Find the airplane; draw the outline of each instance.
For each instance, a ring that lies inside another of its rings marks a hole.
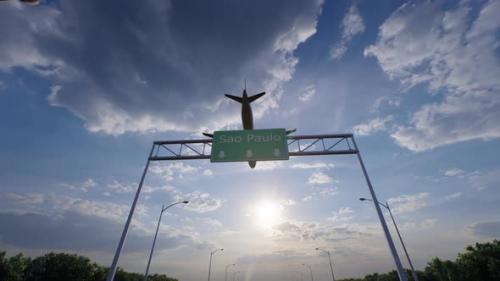
[[[253,116],[251,106],[250,104],[261,97],[265,95],[265,91],[260,93],[252,96],[248,96],[246,89],[246,84],[243,92],[242,97],[235,96],[227,94],[225,96],[233,100],[242,104],[242,108],[241,112],[243,128],[245,130],[254,130],[253,121]],[[249,166],[253,169],[256,165],[256,161],[248,161]],[[292,133],[296,131],[296,129],[286,130],[287,135]],[[202,134],[208,137],[213,138],[213,134],[207,133]]]
[[[39,0],[18,0],[21,2],[28,5],[37,5],[39,4]],[[10,0],[8,0],[0,0],[0,2],[6,2]]]

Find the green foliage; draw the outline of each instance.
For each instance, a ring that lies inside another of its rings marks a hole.
[[[420,281],[500,281],[500,240],[496,240],[486,243],[476,243],[475,246],[468,246],[465,252],[458,255],[456,261],[442,260],[436,257],[430,261],[424,271],[416,271]],[[374,273],[359,279],[344,279],[339,281],[399,281],[396,270],[383,274]],[[407,270],[407,276],[409,281],[413,281],[411,272]]]
[[[0,252],[0,280],[11,281],[24,281],[24,273],[30,262],[31,262],[29,258],[26,258],[21,254],[8,258],[6,258],[6,252]]]
[[[75,281],[105,281],[110,268],[103,267],[91,262],[88,258],[72,254],[56,253],[51,253],[32,259],[23,257],[21,253],[8,259],[5,252],[0,252],[0,281],[66,281],[70,280]],[[115,281],[143,281],[143,275],[136,273],[128,273],[119,268],[115,277]],[[178,281],[164,275],[153,274],[147,280],[154,281]]]
[[[7,257],[5,252],[0,251],[0,281],[7,281],[105,281],[109,270],[92,262],[87,257],[61,253],[51,253],[32,259],[25,257],[21,254],[11,257]],[[482,243],[477,243],[473,246],[468,246],[465,252],[458,255],[456,261],[442,260],[436,257],[430,261],[424,271],[417,271],[420,281],[500,281],[500,240],[493,240],[492,242]],[[344,279],[340,281],[398,281],[397,271],[382,274],[376,273],[367,275],[363,278],[357,279]],[[115,277],[115,281],[142,281],[144,275],[136,273],[129,273],[119,268]],[[149,276],[148,281],[178,281],[165,275],[153,274]],[[413,281],[411,272],[407,270],[408,281]]]

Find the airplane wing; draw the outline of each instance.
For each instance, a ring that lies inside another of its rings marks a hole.
[[[266,92],[263,92],[252,96],[248,98],[250,103],[251,102],[252,102],[256,100],[266,94],[264,93]]]
[[[242,98],[240,97],[235,96],[227,94],[225,94],[225,96],[231,99],[240,103],[242,103]]]

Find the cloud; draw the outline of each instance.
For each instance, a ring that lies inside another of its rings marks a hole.
[[[391,205],[391,210],[396,214],[398,214],[416,211],[427,206],[427,199],[429,195],[428,193],[419,193],[417,194],[407,195],[403,195],[396,197],[388,199],[388,201]]]
[[[333,212],[332,213],[332,217],[328,218],[327,220],[334,222],[346,222],[352,220],[354,212],[350,207],[343,207],[338,210]]]
[[[112,192],[118,194],[131,193],[137,190],[137,184],[133,183],[122,183],[116,180],[112,180],[112,182],[107,184],[107,188]]]
[[[342,24],[342,36],[340,42],[331,47],[330,52],[330,57],[333,59],[339,59],[343,57],[345,53],[350,42],[355,35],[363,33],[365,31],[365,27],[362,19],[356,6],[352,5],[343,19]]]
[[[316,172],[311,175],[308,179],[308,183],[314,185],[320,185],[329,184],[333,182],[333,178],[327,174],[320,171],[321,172]]]
[[[500,184],[500,169],[493,169],[495,170],[485,171],[475,171],[467,174],[469,181],[474,188],[478,190],[482,190],[487,188],[496,187]]]
[[[0,240],[9,245],[23,248],[38,249],[100,251],[109,252],[113,251],[123,227],[123,222],[110,221],[102,217],[98,217],[75,212],[68,210],[56,217],[35,213],[0,213]],[[194,238],[184,234],[163,234],[158,250],[181,247],[187,245],[200,244]],[[150,233],[140,232],[138,235],[135,231],[130,233],[127,239],[126,247],[127,251],[138,252],[142,252],[150,246],[151,242],[151,237]]]
[[[373,112],[379,112],[384,109],[387,108],[396,108],[400,106],[401,104],[401,97],[397,96],[379,96],[374,102],[372,107],[370,111]]]
[[[209,177],[213,176],[213,171],[210,169],[205,169],[202,174],[205,176]]]
[[[198,191],[187,193],[183,193],[175,189],[174,194],[174,199],[177,201],[184,200],[188,200],[190,203],[183,206],[184,209],[200,213],[204,213],[212,211],[219,209],[222,205],[223,201],[217,198],[213,198],[209,193]]]
[[[275,251],[271,253],[262,254],[256,255],[248,255],[240,257],[236,262],[239,265],[253,264],[266,263],[264,264],[283,261],[301,261],[310,256],[306,254],[298,252],[294,250],[285,250],[283,251]]]
[[[260,161],[256,167],[256,170],[261,171],[271,171],[280,168],[284,166],[283,162],[277,161]]]
[[[132,2],[91,0],[80,2],[62,2],[57,5],[43,5],[34,9],[24,9],[11,5],[0,10],[0,23],[4,26],[17,22],[3,33],[0,45],[0,71],[10,71],[18,66],[39,73],[53,84],[48,104],[66,108],[82,120],[89,131],[117,135],[129,132],[141,133],[171,131],[194,132],[206,128],[215,129],[239,122],[237,110],[232,104],[221,102],[222,94],[240,90],[243,79],[247,77],[249,88],[257,91],[266,90],[269,94],[254,111],[256,119],[264,115],[269,109],[278,107],[283,93],[282,84],[292,78],[298,60],[292,52],[316,32],[317,18],[321,10],[322,1],[253,1],[251,5],[229,2],[210,3],[203,1],[150,1]],[[259,18],[250,22],[247,18]]]
[[[325,223],[310,221],[312,222],[304,221],[286,221],[273,227],[274,232],[273,235],[276,239],[284,239],[306,241],[318,240],[323,241],[335,241],[353,239],[370,234],[366,229],[358,225],[353,224],[349,225],[335,225],[330,223],[326,224]]]
[[[361,136],[365,136],[370,135],[376,132],[386,130],[387,123],[391,122],[394,116],[390,115],[383,118],[377,118],[373,119],[366,123],[359,124],[353,127],[353,129],[354,133]]]
[[[121,223],[126,216],[130,207],[126,205],[103,201],[90,200],[62,195],[31,193],[26,194],[18,193],[8,193],[7,196],[17,204],[23,206],[23,210],[27,212],[46,214],[50,214],[54,216],[58,216],[65,212],[71,212],[86,216],[90,216],[110,220],[119,223]],[[138,213],[144,213],[145,209],[137,208]]]
[[[334,167],[334,164],[317,161],[318,162],[306,163],[305,162],[299,163],[295,163],[291,165],[291,168],[294,169],[329,169]]]
[[[463,177],[465,175],[465,171],[462,170],[457,168],[451,168],[453,169],[449,169],[444,172],[444,175],[448,177]]]
[[[489,222],[482,222],[476,223],[472,225],[469,227],[473,232],[475,234],[479,236],[485,237],[496,238],[500,237],[500,221],[493,221]]]
[[[447,201],[456,199],[460,198],[463,194],[462,192],[455,192],[457,193],[453,193],[448,195],[444,197],[444,200]]]
[[[398,79],[407,89],[422,84],[428,86],[430,92],[438,96],[437,101],[425,104],[412,114],[409,125],[398,125],[391,135],[399,145],[414,151],[423,151],[450,144],[471,140],[492,140],[500,137],[500,95],[500,62],[497,50],[500,43],[498,32],[500,25],[496,17],[500,12],[500,3],[496,1],[488,1],[481,5],[478,15],[472,13],[472,2],[464,1],[451,6],[442,1],[422,1],[417,3],[401,5],[380,27],[377,42],[365,49],[365,55],[375,57],[383,70],[393,79]]]
[[[166,181],[173,181],[176,177],[182,179],[185,174],[193,173],[197,172],[198,168],[182,162],[169,163],[171,164],[163,165],[159,164],[151,166],[149,170],[154,174],[158,175]]]
[[[72,190],[79,190],[84,192],[88,192],[89,190],[90,189],[96,186],[97,186],[97,184],[93,179],[89,178],[84,181],[78,184],[72,184],[64,183],[60,184],[61,186],[66,187]]]
[[[303,102],[307,102],[311,100],[312,98],[316,93],[316,91],[314,85],[308,85],[304,90],[299,96],[299,100]]]

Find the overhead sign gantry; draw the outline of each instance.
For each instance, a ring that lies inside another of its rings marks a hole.
[[[394,260],[400,281],[408,281],[380,207],[374,190],[354,138],[353,134],[290,135],[296,130],[272,129],[254,130],[252,112],[249,104],[265,94],[264,92],[248,97],[245,89],[242,97],[226,96],[242,104],[242,121],[244,130],[230,131],[217,131],[212,134],[208,133],[203,133],[208,139],[155,141],[152,146],[136,193],[106,281],[113,281],[116,271],[119,257],[123,247],[124,243],[142,187],[149,165],[151,161],[165,161],[209,159],[213,162],[238,162],[243,161],[247,162],[251,168],[255,167],[257,161],[281,160],[287,160],[291,157],[310,156],[345,155],[356,154],[368,187],[391,253]]]

